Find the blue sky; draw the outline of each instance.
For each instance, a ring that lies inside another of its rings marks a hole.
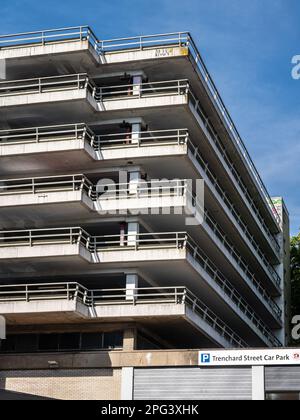
[[[1,34],[87,24],[91,26],[99,37],[103,39],[143,34],[162,33],[172,31],[191,31],[227,106],[271,194],[277,196],[284,196],[291,215],[292,233],[296,233],[300,226],[300,172],[299,168],[300,148],[300,80],[296,81],[291,78],[291,59],[296,54],[300,54],[300,2],[295,0],[184,0],[90,0],[85,2],[81,0],[51,0],[46,1],[22,0],[1,0]]]

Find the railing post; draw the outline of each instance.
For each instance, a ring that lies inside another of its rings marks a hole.
[[[93,306],[95,306],[95,301],[94,292],[93,289],[90,293],[91,297],[91,303],[90,301],[91,306],[95,307]]]
[[[77,283],[76,286],[74,297],[74,300],[77,301],[79,294],[79,286]]]
[[[85,290],[84,293],[83,299],[83,303],[86,304],[87,300],[87,290]]]
[[[197,311],[196,310],[197,303],[197,299],[196,296],[193,302],[193,312]]]

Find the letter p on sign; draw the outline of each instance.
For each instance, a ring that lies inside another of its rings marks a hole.
[[[4,317],[2,316],[0,316],[0,340],[2,339],[6,339],[6,321]]]

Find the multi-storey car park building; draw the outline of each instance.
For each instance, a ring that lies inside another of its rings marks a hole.
[[[189,33],[178,33],[105,41],[98,40],[89,27],[79,27],[0,37],[0,57],[4,74],[0,86],[0,312],[7,320],[7,339],[1,342],[0,365],[0,389],[56,398],[120,398],[128,382],[128,367],[162,366],[177,357],[175,364],[181,365],[180,350],[214,348],[278,347],[286,345],[288,291],[289,287],[288,256],[289,219],[284,203],[275,207],[226,109]],[[195,196],[195,179],[204,179],[204,210]],[[143,387],[143,380],[138,375],[134,387]],[[198,223],[186,224],[187,215],[192,216]],[[151,183],[152,179],[177,180],[170,182]]]

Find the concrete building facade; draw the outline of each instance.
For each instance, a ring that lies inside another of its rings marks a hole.
[[[0,342],[0,390],[43,398],[72,399],[128,399],[128,390],[144,380],[143,368],[172,367],[189,366],[186,357],[194,357],[189,349],[278,348],[286,345],[288,337],[289,271],[289,221],[286,207],[281,199],[271,199],[189,33],[177,33],[100,41],[89,27],[76,27],[0,37],[0,61],[5,64],[0,87],[0,313],[7,321],[7,339]],[[252,397],[251,371],[238,371],[246,380],[245,397]],[[142,397],[137,390],[130,394],[132,398]],[[230,378],[238,372],[229,371]]]

